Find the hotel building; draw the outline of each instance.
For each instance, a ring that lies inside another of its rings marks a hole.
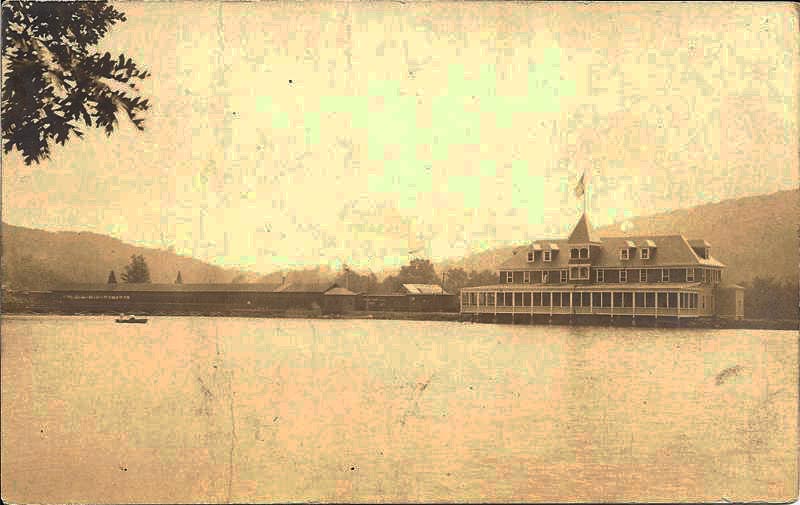
[[[711,245],[704,240],[687,240],[681,234],[616,237],[598,237],[584,213],[566,240],[541,240],[516,249],[512,256],[498,267],[499,282],[495,285],[465,288],[461,292],[461,314],[504,316],[528,315],[532,321],[538,315],[579,317],[583,316],[664,318],[743,317],[743,287],[735,285],[722,285],[725,265],[713,257]]]

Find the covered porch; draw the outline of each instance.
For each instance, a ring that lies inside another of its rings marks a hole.
[[[530,287],[499,285],[463,289],[461,295],[461,312],[468,314],[509,314],[584,315],[678,317],[697,317],[710,314],[710,296],[701,293],[701,289],[694,286],[607,286],[544,286]]]

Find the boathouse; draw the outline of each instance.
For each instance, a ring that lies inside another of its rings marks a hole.
[[[478,318],[490,316],[496,320],[538,319],[599,317],[604,318],[667,318],[671,319],[721,317],[743,318],[743,290],[741,286],[723,284],[725,265],[713,257],[711,245],[704,240],[688,240],[679,234],[617,237],[599,237],[592,228],[585,211],[566,240],[539,240],[516,249],[510,258],[498,267],[498,283],[494,285],[465,288],[461,291],[460,312]]]

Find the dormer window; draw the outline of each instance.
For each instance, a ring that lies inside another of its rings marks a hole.
[[[533,251],[529,251],[527,254],[527,261],[530,262],[534,262],[534,257],[535,259],[534,253]]]
[[[550,250],[547,250],[543,251],[543,261],[546,262],[551,262],[552,258],[552,251]]]
[[[620,248],[620,260],[629,260],[630,258],[630,249],[626,248],[622,248],[621,250]]]
[[[644,247],[640,249],[640,259],[642,259],[646,260],[650,258],[650,248],[648,247]]]

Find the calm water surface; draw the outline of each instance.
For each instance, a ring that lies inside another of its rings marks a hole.
[[[642,501],[790,499],[796,491],[798,345],[796,332],[752,330],[707,330],[520,326],[434,322],[158,317],[146,325],[118,325],[109,317],[18,317],[2,318],[2,497],[11,502],[40,502],[457,501]]]

